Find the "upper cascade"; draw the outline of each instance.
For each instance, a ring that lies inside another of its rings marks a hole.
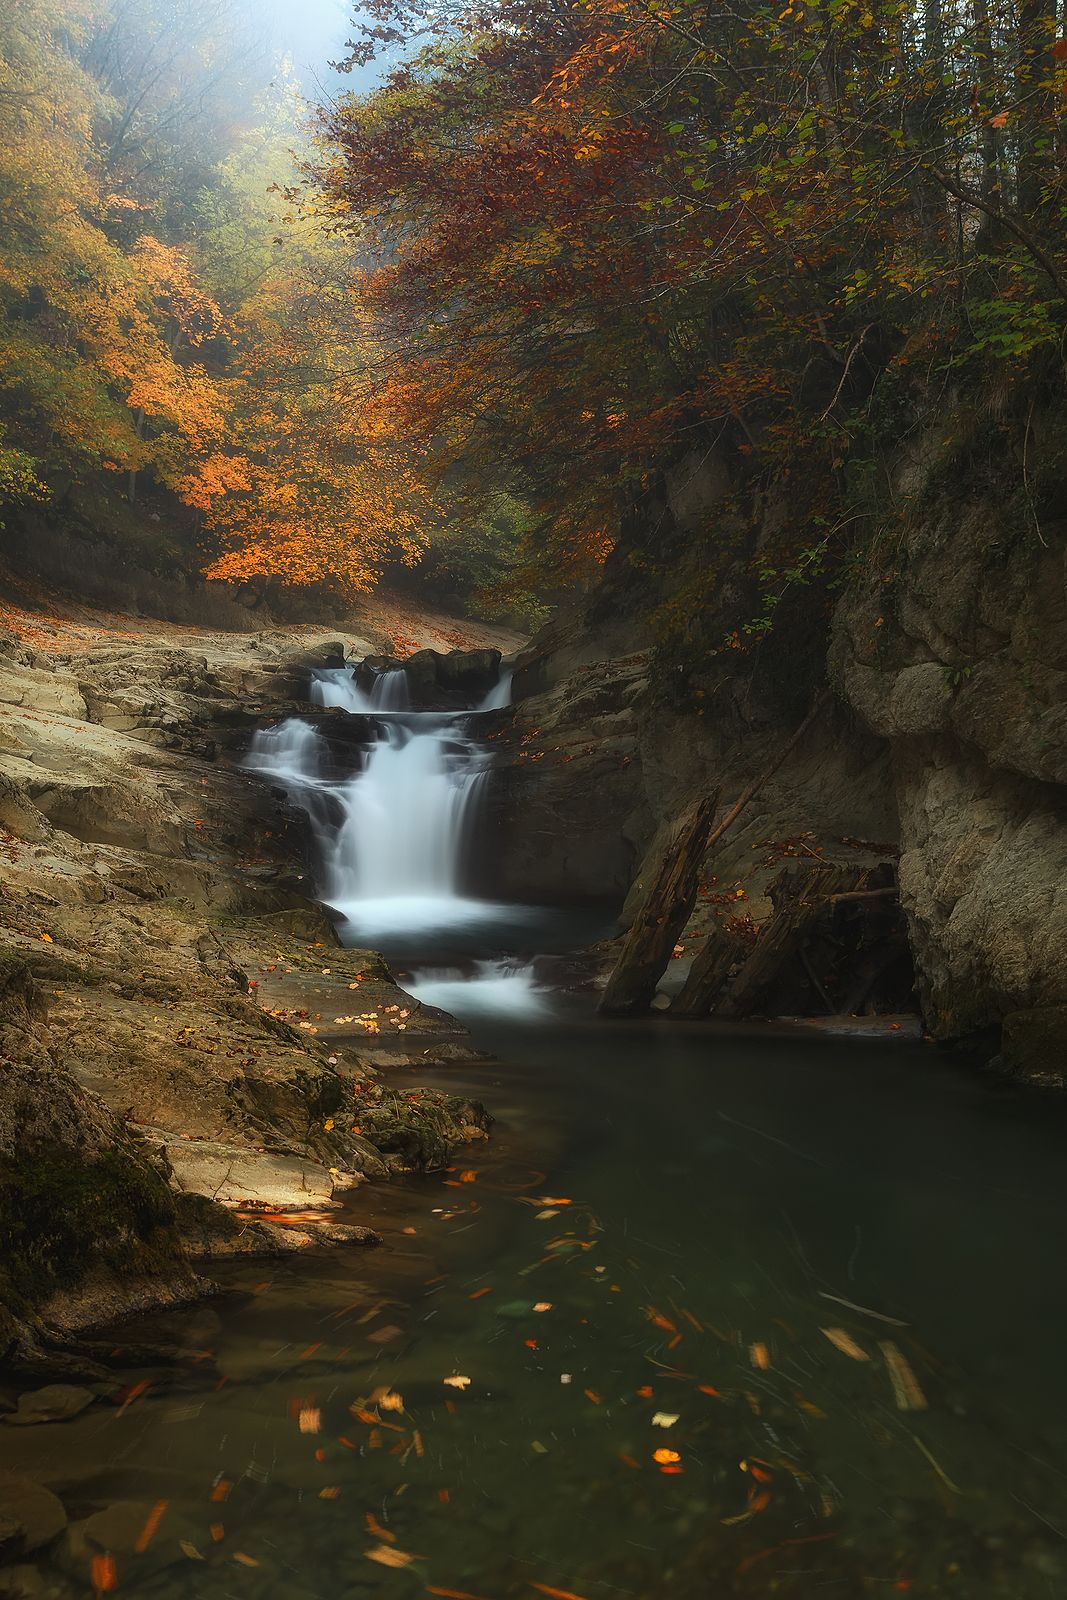
[[[309,816],[318,857],[317,876],[320,897],[341,916],[355,939],[474,925],[495,909],[464,893],[479,809],[489,771],[489,752],[468,726],[471,713],[503,707],[510,702],[511,675],[501,673],[499,652],[477,652],[473,670],[442,656],[454,681],[466,676],[481,694],[477,702],[444,709],[425,705],[426,662],[416,669],[414,685],[405,665],[384,661],[375,669],[347,666],[314,669],[309,690],[312,704],[366,717],[356,770],[337,776],[337,758],[328,740],[309,722],[296,717],[257,732],[247,759],[249,768],[273,777]]]

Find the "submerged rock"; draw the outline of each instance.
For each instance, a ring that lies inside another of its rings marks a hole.
[[[3,1420],[10,1425],[23,1426],[66,1421],[78,1416],[92,1404],[96,1398],[92,1390],[72,1385],[53,1384],[41,1389],[24,1393],[19,1397],[16,1411],[5,1416]]]
[[[0,1470],[0,1559],[15,1560],[34,1553],[51,1543],[67,1527],[67,1516],[61,1501],[47,1488],[15,1473]]]

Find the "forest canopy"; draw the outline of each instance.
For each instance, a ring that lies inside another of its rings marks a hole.
[[[10,506],[54,500],[93,474],[121,478],[128,503],[146,479],[194,517],[209,576],[370,586],[388,564],[429,558],[442,583],[551,593],[589,579],[641,510],[657,478],[684,454],[727,447],[742,469],[709,543],[738,537],[770,493],[789,502],[778,539],[759,553],[769,623],[780,586],[827,570],[896,512],[884,457],[939,417],[947,440],[1022,453],[1020,518],[1038,531],[1065,442],[1045,437],[1038,468],[1030,435],[1062,380],[1066,295],[1067,46],[1054,7],[1025,0],[928,0],[924,6],[844,0],[765,5],[753,0],[516,0],[444,11],[382,0],[351,46],[349,65],[403,44],[401,61],[371,93],[336,92],[310,125],[300,92],[241,0],[26,0],[0,23],[0,493]]]

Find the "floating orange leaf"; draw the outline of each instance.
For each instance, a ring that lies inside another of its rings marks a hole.
[[[92,1557],[90,1573],[93,1587],[98,1593],[105,1593],[114,1590],[117,1585],[117,1571],[114,1559],[110,1554],[106,1553]]]
[[[157,1502],[147,1516],[145,1523],[134,1545],[135,1552],[139,1554],[147,1550],[165,1514],[169,1502],[165,1499]]]
[[[871,1358],[845,1331],[839,1328],[824,1328],[820,1330],[833,1346],[842,1353],[854,1360],[867,1363]]]
[[[366,1558],[386,1567],[395,1568],[402,1568],[408,1566],[417,1558],[412,1554],[401,1551],[387,1544],[383,1544],[363,1552]]]

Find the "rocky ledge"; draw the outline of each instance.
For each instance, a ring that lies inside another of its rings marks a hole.
[[[486,1137],[482,1108],[404,1077],[402,1090],[389,1086],[388,1069],[432,1066],[472,1055],[462,1027],[407,996],[375,953],[342,948],[328,919],[308,901],[302,824],[278,792],[243,770],[234,755],[259,717],[301,704],[310,667],[373,652],[377,641],[297,629],[252,635],[204,635],[184,628],[138,633],[136,623],[42,630],[36,617],[8,612],[11,629],[0,634],[0,1228],[6,1247],[0,1274],[0,1362],[45,1374],[93,1368],[77,1336],[133,1311],[173,1304],[205,1292],[204,1264],[217,1257],[377,1241],[371,1230],[338,1215],[344,1193],[368,1179],[444,1164],[457,1144]]]

